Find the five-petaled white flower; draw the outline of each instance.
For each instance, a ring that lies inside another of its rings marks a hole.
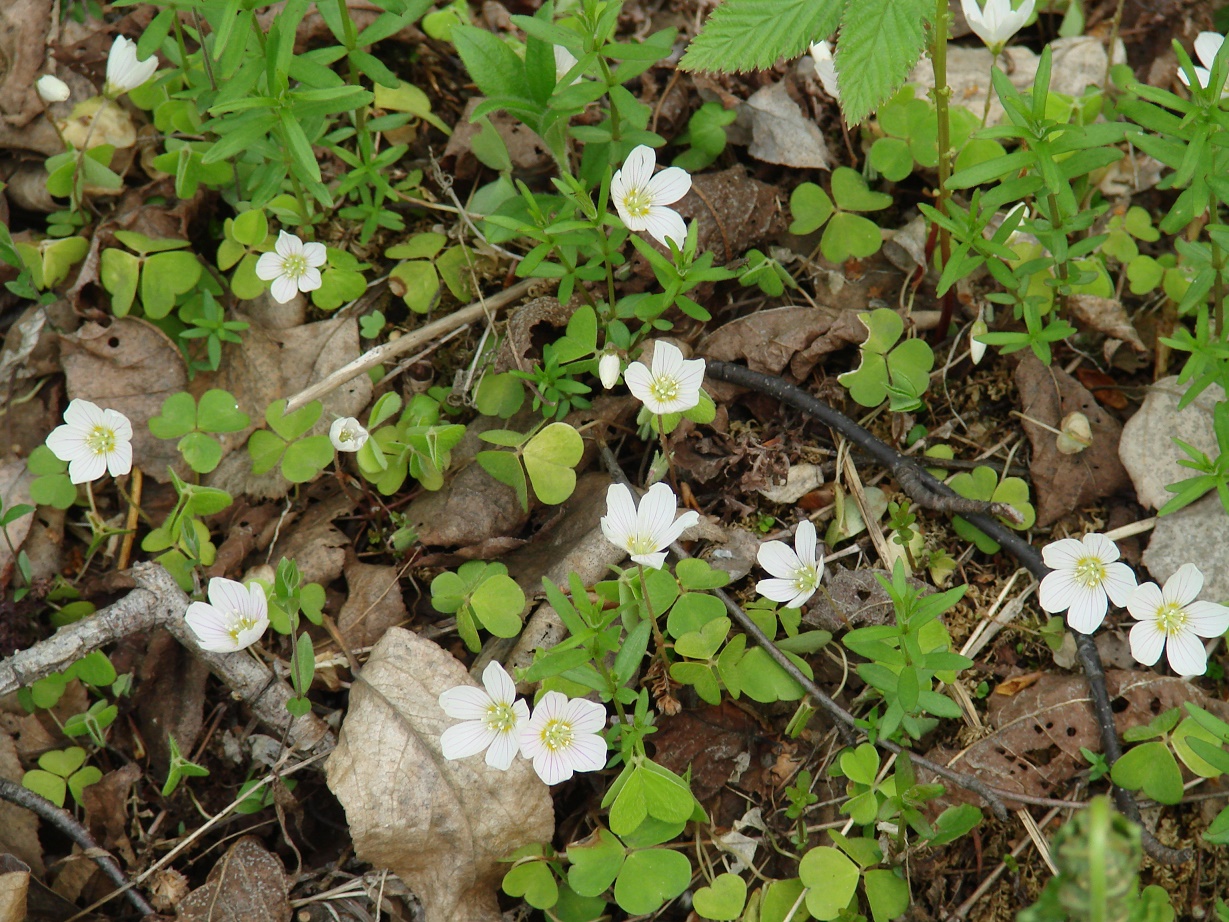
[[[692,186],[691,176],[682,168],[669,167],[654,175],[656,160],[654,150],[641,144],[630,152],[621,170],[615,172],[611,181],[611,197],[621,220],[628,229],[634,231],[646,231],[666,247],[670,239],[681,249],[686,239],[687,229],[683,218],[674,210],[667,207],[685,196]]]
[[[556,82],[561,81],[579,61],[566,47],[555,44],[553,49],[556,77]],[[576,85],[582,81],[582,77],[578,74],[568,85]]]
[[[261,280],[272,281],[271,290],[272,297],[279,303],[288,303],[299,291],[308,292],[321,288],[322,279],[319,267],[324,265],[327,259],[326,249],[323,244],[312,242],[305,243],[297,236],[282,230],[275,245],[275,251],[263,254],[257,262],[255,273]]]
[[[810,55],[814,64],[816,73],[826,94],[839,103],[841,98],[839,88],[838,77],[833,58],[832,47],[828,41],[824,40],[811,44],[810,49]]]
[[[604,534],[611,543],[627,551],[633,562],[655,569],[662,568],[666,557],[665,548],[678,539],[685,529],[698,523],[699,517],[695,511],[686,511],[676,519],[677,503],[675,495],[668,485],[660,482],[651,486],[642,498],[638,509],[628,486],[614,483],[609,487],[607,497],[607,515],[601,518],[600,524]]]
[[[69,463],[69,477],[73,484],[95,481],[109,471],[113,477],[129,473],[132,466],[132,450],[130,442],[133,432],[129,419],[118,411],[100,408],[91,402],[78,398],[71,401],[64,415],[65,423],[51,432],[46,440],[46,445],[56,457]]]
[[[329,438],[334,448],[341,452],[356,452],[363,447],[369,437],[369,433],[354,417],[343,417],[334,421],[330,427]]]
[[[1143,665],[1152,665],[1157,662],[1164,647],[1171,668],[1181,676],[1204,675],[1207,665],[1206,652],[1199,638],[1220,637],[1229,627],[1229,608],[1215,603],[1196,600],[1203,586],[1203,577],[1197,566],[1188,563],[1179,568],[1166,582],[1163,590],[1153,582],[1144,583],[1134,590],[1127,602],[1128,612],[1139,622],[1130,631],[1130,645],[1132,656]]]
[[[603,353],[599,360],[598,369],[598,376],[604,388],[609,389],[613,388],[617,382],[621,371],[621,363],[618,353],[608,351]]]
[[[1108,608],[1107,597],[1119,606],[1124,606],[1136,586],[1135,575],[1126,564],[1118,561],[1119,553],[1115,544],[1103,535],[1091,533],[1081,539],[1067,538],[1048,544],[1042,551],[1043,560],[1052,571],[1043,578],[1039,588],[1039,601],[1042,608],[1052,614],[1067,611],[1067,624],[1083,634],[1092,634],[1103,621]]]
[[[796,530],[793,550],[783,541],[769,541],[762,543],[757,552],[757,562],[776,578],[760,580],[756,586],[756,591],[771,600],[797,609],[812,596],[821,582],[824,567],[822,558],[817,555],[817,534],[813,522],[804,519]]]
[[[606,765],[607,745],[600,733],[606,722],[606,711],[602,705],[582,698],[570,699],[559,691],[548,691],[534,709],[528,724],[520,736],[520,749],[525,758],[532,760],[535,771],[546,784],[553,785],[570,779],[576,771],[599,771]]]
[[[202,648],[207,651],[221,653],[239,652],[259,640],[269,625],[267,601],[262,587],[254,582],[247,586],[237,581],[214,576],[208,584],[208,603],[197,601],[189,605],[185,618]]]
[[[441,737],[441,753],[449,760],[462,759],[486,750],[485,762],[491,767],[504,772],[509,768],[519,750],[521,736],[530,720],[530,711],[527,702],[517,699],[514,681],[498,662],[492,661],[484,670],[482,678],[485,690],[464,684],[447,690],[439,696],[439,704],[447,716],[464,721],[445,730]]]
[[[1031,16],[1035,5],[1035,0],[1023,0],[1018,9],[1012,10],[1012,0],[986,0],[984,9],[979,8],[976,0],[962,0],[962,10],[971,29],[995,55],[1001,52],[1007,41],[1019,31]]]
[[[1194,71],[1201,87],[1207,87],[1211,77],[1211,69],[1218,53],[1226,37],[1214,32],[1201,32],[1197,37],[1194,43],[1194,48],[1197,59],[1205,66],[1194,66]],[[1183,69],[1179,68],[1178,73],[1179,78],[1185,85],[1190,86],[1189,78]],[[1229,95],[1229,87],[1222,87],[1222,98]]]
[[[142,85],[151,78],[158,68],[157,56],[152,56],[142,61],[137,59],[137,43],[119,34],[115,39],[108,56],[104,89],[104,95],[113,99]]]
[[[46,103],[52,103],[65,101],[70,97],[71,91],[67,84],[52,74],[45,74],[36,81],[36,89],[41,99]]]
[[[654,344],[651,369],[642,362],[630,363],[624,374],[624,380],[632,394],[644,404],[651,413],[659,415],[684,412],[698,405],[706,366],[702,359],[684,360],[681,351],[671,343],[659,340]]]

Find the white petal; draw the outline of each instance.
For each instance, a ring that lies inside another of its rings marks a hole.
[[[1104,564],[1108,564],[1119,559],[1120,554],[1115,544],[1103,535],[1096,533],[1089,533],[1084,536],[1082,542],[1088,554],[1096,558]]]
[[[548,785],[553,785],[567,780],[572,777],[573,771],[571,764],[560,755],[545,748],[533,758],[533,767],[541,779]]]
[[[108,408],[102,410],[105,427],[111,429],[118,440],[128,440],[132,438],[133,432],[130,420],[123,414],[118,411]]]
[[[679,382],[680,392],[680,398],[697,403],[700,388],[703,382],[706,367],[703,359],[684,360],[675,376]]]
[[[684,220],[675,210],[661,205],[651,205],[648,214],[643,218],[644,229],[664,246],[668,246],[668,241],[673,241],[676,247],[682,248],[686,240],[687,229]]]
[[[1101,585],[1113,603],[1119,607],[1124,607],[1137,585],[1135,574],[1126,563],[1119,562],[1109,563],[1105,568],[1106,575]]]
[[[803,590],[799,590],[796,595],[785,603],[787,607],[796,608],[801,608],[811,597],[814,593],[816,589],[807,589]]]
[[[247,628],[241,629],[238,633],[235,642],[235,651],[245,649],[260,640],[264,633],[268,625],[267,620],[262,623],[258,622]]]
[[[1194,41],[1194,49],[1199,61],[1205,66],[1210,77],[1210,71],[1213,66],[1215,58],[1224,40],[1224,36],[1215,32],[1201,32]]]
[[[670,205],[684,197],[690,189],[692,184],[692,178],[683,168],[669,167],[656,174],[649,182],[647,187],[651,203],[655,205]]]
[[[630,559],[634,562],[642,566],[652,569],[662,569],[667,556],[666,551],[659,551],[657,552],[631,555]]]
[[[80,456],[70,461],[69,466],[69,474],[71,483],[76,484],[97,480],[107,472],[107,465],[105,455],[90,452],[86,455]]]
[[[1203,601],[1196,601],[1186,605],[1185,610],[1188,619],[1186,627],[1201,637],[1219,637],[1229,630],[1229,608],[1219,604]]]
[[[699,523],[699,514],[693,510],[687,510],[678,516],[664,533],[660,535],[663,547],[667,547],[675,542],[682,536],[683,532]]]
[[[652,373],[654,378],[668,377],[676,377],[683,368],[684,360],[681,350],[672,343],[666,340],[659,340],[654,343],[652,359]]]
[[[677,509],[677,498],[669,486],[662,481],[652,485],[641,499],[637,513],[637,534],[651,537],[657,550],[661,549],[669,543],[662,540],[669,530],[674,520]]]
[[[622,484],[614,483],[607,490],[607,514],[601,521],[604,534],[616,546],[626,548],[630,540],[636,534],[637,516],[636,505],[629,488]]]
[[[238,648],[228,629],[229,622],[223,613],[216,610],[213,606],[198,601],[190,604],[185,615],[185,621],[196,636],[202,649],[212,652],[235,652]]]
[[[93,454],[92,450],[86,445],[84,436],[81,430],[69,425],[61,425],[52,431],[44,442],[57,458],[63,461],[71,461],[77,458]]]
[[[284,230],[280,230],[278,239],[275,244],[275,251],[284,258],[302,254],[304,249],[303,241],[296,235],[288,233]]]
[[[502,704],[510,704],[516,697],[516,691],[515,684],[511,677],[498,661],[492,660],[483,671],[482,678],[483,684],[492,701]]]
[[[232,612],[247,613],[249,606],[249,596],[246,586],[237,581],[222,577],[215,577],[210,579],[207,592],[211,605],[228,619]]]
[[[319,267],[324,265],[327,261],[327,252],[326,248],[323,244],[316,242],[308,242],[303,244],[303,255],[306,262],[309,267]]]
[[[590,734],[596,734],[605,727],[607,719],[607,712],[603,705],[579,697],[569,700],[564,717],[570,722],[577,733]]]
[[[64,414],[65,423],[70,426],[82,432],[87,432],[97,426],[105,425],[107,419],[101,408],[89,401],[80,398],[76,398],[71,401]]]
[[[1086,555],[1086,549],[1083,543],[1077,539],[1067,538],[1047,544],[1042,550],[1042,555],[1044,563],[1053,570],[1073,570],[1080,559]]]
[[[1182,566],[1168,578],[1162,591],[1165,601],[1184,606],[1195,600],[1202,589],[1204,581],[1203,575],[1193,563],[1187,563]]]
[[[131,471],[133,458],[131,444],[126,441],[119,441],[111,452],[107,453],[105,459],[108,470],[112,477],[116,477],[127,474]]]
[[[1130,630],[1129,640],[1132,657],[1141,664],[1150,666],[1155,664],[1159,659],[1165,643],[1165,633],[1157,628],[1156,621],[1141,621]]]
[[[799,524],[795,534],[795,547],[799,561],[807,567],[813,568],[817,567],[817,533],[814,525],[809,519],[805,519]]]
[[[652,148],[644,145],[639,145],[630,152],[621,171],[623,181],[628,189],[645,189],[652,177],[656,162],[655,154]]]
[[[252,582],[246,586],[247,593],[246,612],[249,616],[267,620],[267,598],[263,589],[258,583]]]
[[[1071,572],[1064,569],[1054,569],[1042,579],[1038,593],[1039,604],[1046,613],[1056,614],[1068,610],[1074,601],[1077,591],[1082,587],[1075,581]]]
[[[303,271],[297,280],[297,284],[300,291],[307,292],[313,291],[319,289],[322,284],[322,277],[319,270],[310,266]]]
[[[759,580],[756,585],[756,592],[773,601],[784,604],[792,601],[797,593],[797,587],[795,581],[791,579],[774,578]]]
[[[762,568],[777,577],[784,579],[791,579],[800,566],[801,562],[797,553],[782,541],[766,541],[761,544],[757,552],[757,561]]]
[[[574,771],[599,771],[604,768],[607,760],[607,745],[601,737],[593,734],[584,734],[576,737],[567,753],[570,759]]]
[[[624,373],[624,382],[632,394],[648,407],[651,401],[656,402],[652,395],[651,388],[653,377],[647,366],[640,362],[631,363]]]
[[[1161,590],[1155,582],[1147,582],[1138,586],[1127,600],[1126,609],[1137,621],[1152,621],[1156,619],[1158,612],[1165,603]]]
[[[1193,632],[1183,630],[1170,636],[1167,641],[1166,648],[1167,658],[1172,669],[1179,675],[1184,677],[1204,675],[1207,665],[1206,653],[1202,644]]]
[[[276,252],[268,252],[260,255],[255,268],[255,273],[260,280],[271,281],[282,276],[284,267],[284,258]]]
[[[519,751],[518,739],[514,733],[496,733],[487,751],[485,761],[491,767],[501,771],[506,771],[511,765]]]
[[[492,703],[490,697],[481,689],[466,684],[446,690],[439,695],[438,703],[447,716],[456,719],[472,721],[481,721],[486,715]]]
[[[283,275],[273,280],[271,287],[271,294],[275,301],[283,304],[292,300],[298,293],[299,287],[295,280],[285,275]]]
[[[445,729],[440,739],[441,751],[445,758],[451,760],[465,758],[481,752],[494,742],[497,732],[487,727],[480,721],[467,721]]]
[[[1084,634],[1092,634],[1104,620],[1108,607],[1106,594],[1099,589],[1092,589],[1077,587],[1073,601],[1067,612],[1067,622],[1070,627]]]

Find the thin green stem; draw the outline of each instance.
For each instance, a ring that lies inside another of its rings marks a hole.
[[[938,160],[938,186],[937,209],[942,215],[947,216],[950,193],[947,186],[951,173],[950,128],[949,103],[951,89],[947,83],[946,55],[950,13],[948,7],[948,0],[936,0],[932,47],[932,64],[934,80],[932,95],[936,108]],[[939,229],[939,244],[942,270],[950,259],[951,247],[950,232],[944,228]]]
[[[641,586],[643,603],[651,624],[658,655],[661,661],[663,669],[663,677],[668,679],[670,665],[666,652],[666,641],[659,625],[651,603],[645,572],[643,565],[637,563],[637,568]]]
[[[1225,300],[1226,294],[1223,276],[1223,272],[1225,264],[1224,252],[1218,244],[1215,238],[1209,235],[1214,273],[1213,284],[1214,314],[1213,312],[1214,334],[1217,338],[1224,336],[1225,324]],[[1219,208],[1214,201],[1209,210],[1209,227],[1220,225]]]

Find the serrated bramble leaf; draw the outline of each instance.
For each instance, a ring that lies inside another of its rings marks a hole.
[[[794,58],[805,52],[811,43],[828,37],[837,26],[845,0],[726,0],[712,14],[699,35],[692,41],[680,63],[681,69],[690,71],[740,72],[771,67],[779,58]]]
[[[840,83],[843,110],[846,121],[851,125],[858,124],[899,89],[916,62],[925,44],[925,27],[934,13],[934,3],[929,0],[867,0],[861,3],[851,3],[845,8],[835,61]]]

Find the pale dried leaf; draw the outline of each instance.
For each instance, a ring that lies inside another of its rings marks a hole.
[[[8,510],[17,505],[25,504],[33,506],[28,487],[35,478],[26,468],[25,462],[19,460],[0,463],[0,509]],[[22,544],[30,530],[34,519],[34,511],[15,519],[5,528],[6,540],[0,540],[0,587],[10,586],[16,574],[15,560],[13,550],[20,551]]]
[[[1069,297],[1067,301],[1068,307],[1076,319],[1083,325],[1113,338],[1128,342],[1137,352],[1146,353],[1148,349],[1141,340],[1125,309],[1120,301],[1116,299],[1076,294]]]
[[[799,380],[806,378],[822,357],[849,345],[860,343],[866,339],[866,327],[857,318],[857,312],[828,307],[788,306],[757,311],[723,325],[702,341],[697,348],[698,353],[708,358],[726,361],[745,361],[751,369],[779,375],[786,369]]]
[[[393,871],[411,887],[424,905],[427,922],[497,922],[501,918],[495,892],[508,866],[500,861],[527,843],[551,841],[554,825],[550,792],[526,760],[517,759],[506,773],[489,768],[480,756],[454,761],[445,761],[440,750],[440,734],[454,722],[446,717],[436,701],[443,690],[463,684],[473,684],[461,663],[437,645],[408,631],[392,627],[379,642],[351,691],[349,711],[339,734],[338,745],[327,763],[327,783],[344,807],[356,854],[361,860]]]
[[[401,568],[387,565],[372,565],[361,563],[349,552],[343,570],[347,585],[347,597],[338,616],[338,629],[351,647],[367,647],[376,643],[388,628],[403,623],[407,618],[407,610],[402,596],[399,578]]]
[[[830,169],[829,153],[823,136],[815,124],[802,110],[789,94],[784,81],[757,90],[747,101],[745,106],[750,115],[752,140],[747,152],[753,157],[764,162],[802,169]]]
[[[184,922],[288,922],[292,913],[287,897],[288,887],[285,871],[279,858],[265,849],[255,837],[246,836],[235,843],[211,870],[206,884],[192,891],[177,906],[178,918]]]
[[[41,877],[45,870],[42,859],[42,848],[38,835],[39,824],[37,816],[22,807],[5,802],[0,802],[0,853],[9,853],[28,865]],[[8,732],[0,731],[0,777],[19,784],[25,774],[13,738]]]

